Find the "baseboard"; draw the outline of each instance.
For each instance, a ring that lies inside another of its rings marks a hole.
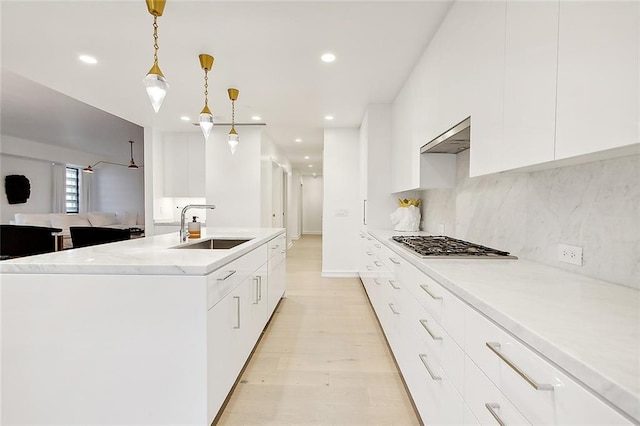
[[[299,240],[301,236],[302,235],[295,235],[297,236],[293,236],[292,235],[291,240]]]
[[[321,277],[326,278],[358,278],[359,276],[358,272],[356,271],[322,271],[321,276]]]
[[[322,235],[322,232],[320,231],[316,232],[304,232],[303,235]]]

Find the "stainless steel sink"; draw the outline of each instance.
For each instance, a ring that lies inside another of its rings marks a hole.
[[[172,248],[179,249],[229,249],[237,246],[244,243],[252,240],[252,238],[246,239],[229,239],[213,238],[193,243],[192,244],[188,243],[174,247]]]

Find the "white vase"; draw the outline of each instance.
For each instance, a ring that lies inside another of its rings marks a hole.
[[[395,231],[407,231],[412,232],[419,231],[419,228],[421,216],[419,208],[411,205],[407,207],[398,207],[390,216]]]

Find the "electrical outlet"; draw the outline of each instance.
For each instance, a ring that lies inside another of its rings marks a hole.
[[[583,257],[582,247],[559,244],[558,247],[558,259],[562,262],[568,263],[576,265],[582,266],[582,255]]]

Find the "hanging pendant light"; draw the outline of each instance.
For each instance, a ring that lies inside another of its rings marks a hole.
[[[232,103],[232,116],[231,129],[228,135],[228,144],[232,154],[235,154],[236,149],[239,143],[239,137],[235,129],[235,102],[237,99],[239,94],[239,90],[234,88],[229,88],[228,91],[229,97]]]
[[[129,169],[137,169],[139,168],[135,163],[133,156],[133,147],[134,141],[129,141],[130,145],[130,152],[131,154],[130,163],[128,166]]]
[[[213,68],[214,59],[211,55],[205,54],[200,54],[199,57],[201,68],[205,71],[204,82],[205,105],[199,116],[199,124],[205,138],[207,142],[213,126],[213,116],[208,106],[208,72]]]
[[[154,111],[158,112],[166,95],[169,86],[166,79],[160,69],[158,63],[158,36],[157,31],[158,27],[157,22],[157,17],[162,16],[166,0],[146,0],[147,7],[150,14],[154,16],[154,21],[153,25],[154,31],[153,35],[154,39],[154,62],[152,67],[143,80],[146,90],[152,104]]]

